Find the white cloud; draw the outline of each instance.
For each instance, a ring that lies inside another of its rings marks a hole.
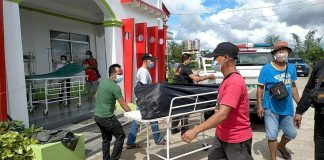
[[[216,13],[199,15],[191,15],[177,16],[178,19],[177,24],[171,23],[168,24],[171,32],[175,32],[175,38],[181,40],[199,38],[203,49],[213,49],[219,42],[226,41],[230,41],[235,43],[250,42],[263,42],[266,35],[271,34],[279,35],[281,40],[285,40],[293,47],[293,41],[291,33],[296,33],[302,38],[311,30],[317,30],[317,37],[324,35],[324,2],[321,0],[309,0],[305,1],[295,0],[294,1],[288,0],[257,0],[236,0],[237,5],[233,8],[235,9],[225,8]],[[163,0],[171,13],[193,13],[212,12],[215,5],[209,6],[203,6],[203,0],[192,0],[188,1],[178,0]],[[250,9],[253,8],[257,8],[262,6],[262,9]],[[268,7],[276,5],[278,7]],[[181,26],[175,28],[173,26]]]

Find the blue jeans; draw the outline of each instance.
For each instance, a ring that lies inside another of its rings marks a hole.
[[[132,121],[131,124],[130,130],[128,135],[127,144],[128,145],[136,144],[135,143],[138,130],[138,126],[139,126],[136,121]],[[158,122],[151,122],[151,126],[152,132],[156,132],[158,133],[153,133],[153,136],[155,143],[158,143],[162,141],[162,137],[160,135],[158,124]]]
[[[295,139],[295,138],[297,135],[297,131],[293,123],[293,118],[292,116],[282,115],[272,112],[270,109],[265,109],[264,120],[265,123],[266,137],[269,140],[276,140],[278,136],[280,129],[282,130],[286,138],[290,139]]]

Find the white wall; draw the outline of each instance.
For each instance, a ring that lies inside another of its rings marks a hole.
[[[145,2],[157,8],[161,8],[160,9],[162,8],[162,1],[160,0],[142,0]]]
[[[8,103],[8,112],[12,119],[17,120],[22,120],[27,128],[29,125],[26,96],[26,88],[24,74],[22,42],[21,37],[21,27],[19,19],[20,19],[18,3],[8,1],[4,1],[3,5],[4,31],[5,55],[7,79]]]
[[[22,33],[23,50],[24,54],[30,51],[34,52],[36,56],[36,60],[35,64],[36,70],[36,74],[39,74],[51,72],[54,69],[52,69],[51,61],[48,60],[48,54],[51,51],[47,49],[50,48],[50,30],[60,31],[88,35],[90,39],[90,50],[93,51],[95,57],[97,57],[98,52],[101,54],[105,54],[104,45],[104,31],[103,27],[98,26],[85,23],[57,17],[21,9],[20,10]],[[28,72],[26,67],[25,72],[26,73]],[[102,60],[101,63],[105,63]],[[102,66],[102,64],[99,65]]]
[[[121,1],[110,1],[106,0],[107,2],[111,7],[115,13],[117,18],[120,19],[133,18],[135,19],[135,23],[138,23],[147,22],[147,26],[157,26],[158,24],[158,18],[146,11],[139,10],[141,9],[139,8],[134,8],[128,5],[123,5],[119,2]],[[155,7],[157,6],[155,5],[154,5]],[[153,0],[155,1],[157,0]]]

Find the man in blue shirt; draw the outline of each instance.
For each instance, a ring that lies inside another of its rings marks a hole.
[[[286,149],[286,145],[290,140],[295,138],[297,134],[296,128],[294,126],[293,122],[294,110],[292,98],[297,104],[300,99],[295,82],[297,80],[296,71],[294,65],[286,63],[287,56],[292,50],[286,42],[280,41],[275,44],[274,49],[271,53],[273,54],[274,60],[270,63],[263,66],[260,73],[258,81],[257,98],[258,111],[257,112],[260,118],[264,116],[266,135],[271,156],[271,160],[276,160],[276,149],[280,152],[285,159],[290,159],[291,157],[290,153]],[[276,100],[270,92],[270,87],[279,82],[283,82],[289,94],[285,99],[281,100]],[[277,141],[278,134],[281,128],[283,135],[279,144]]]

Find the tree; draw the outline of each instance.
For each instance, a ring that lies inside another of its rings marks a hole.
[[[183,51],[183,47],[182,43],[178,43],[174,41],[170,41],[169,43],[168,41],[168,47],[167,51],[168,49],[169,60],[172,59],[173,59],[177,62],[181,63],[181,56]]]
[[[207,54],[211,52],[208,50],[201,50],[199,51],[202,57],[205,57],[203,56]]]
[[[313,67],[319,60],[324,59],[324,50],[320,43],[323,37],[315,38],[316,29],[312,31],[309,31],[305,37],[305,39],[304,43],[302,43],[298,35],[294,33],[292,33],[293,38],[295,42],[295,47],[293,51],[298,57],[302,58],[309,64]]]
[[[280,36],[279,35],[269,34],[267,35],[266,36],[266,37],[264,41],[266,43],[268,43],[272,45],[270,46],[274,46],[274,44],[280,40]]]

